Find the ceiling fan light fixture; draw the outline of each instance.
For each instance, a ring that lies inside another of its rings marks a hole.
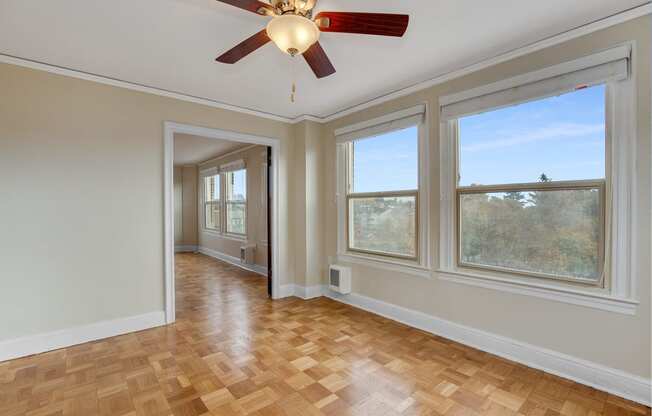
[[[266,30],[268,36],[282,51],[293,56],[302,54],[315,43],[319,40],[320,32],[316,24],[312,21],[302,16],[291,14],[288,14],[274,17],[268,24]]]

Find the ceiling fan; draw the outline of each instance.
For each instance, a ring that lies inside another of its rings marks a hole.
[[[220,56],[215,60],[222,63],[232,64],[265,45],[271,40],[284,52],[292,56],[302,55],[317,77],[322,78],[334,73],[335,69],[318,41],[321,32],[335,32],[402,37],[408,26],[409,16],[401,14],[343,12],[319,12],[313,19],[312,12],[317,0],[270,0],[270,3],[253,0],[217,0],[263,16],[273,17],[266,28],[245,40]]]

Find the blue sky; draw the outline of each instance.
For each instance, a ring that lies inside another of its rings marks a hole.
[[[562,95],[463,118],[459,120],[460,136],[460,185],[533,182],[543,173],[553,180],[603,179],[605,172],[605,86],[597,86]]]
[[[417,126],[386,134],[369,139],[354,142],[354,192],[373,192],[417,189],[418,175],[418,141]]]
[[[570,180],[603,178],[605,174],[605,87],[601,85],[576,91],[558,96],[467,117],[460,119],[460,185],[481,184],[499,184],[537,181],[539,176],[544,173],[553,180]],[[365,192],[417,189],[417,128],[413,127],[364,140],[355,141],[354,176],[354,192]]]
[[[237,200],[240,199],[246,199],[246,170],[238,170],[233,173],[233,198]]]

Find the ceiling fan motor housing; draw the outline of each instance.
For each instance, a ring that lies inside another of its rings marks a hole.
[[[316,0],[270,0],[272,7],[276,10],[277,14],[281,15],[286,14],[294,14],[302,16],[308,18],[312,18],[312,9],[314,8]]]

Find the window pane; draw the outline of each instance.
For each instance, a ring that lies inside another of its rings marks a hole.
[[[246,201],[246,170],[240,170],[236,171],[227,173],[227,200],[232,201]]]
[[[213,176],[208,176],[204,178],[204,189],[205,201],[210,201],[219,199],[219,182],[220,178],[218,174]]]
[[[598,189],[578,190],[551,190],[528,192],[465,194],[460,195],[461,211],[461,247],[460,260],[464,264],[494,267],[565,277],[598,280],[600,276],[600,234],[602,227],[600,204],[601,195]]]
[[[416,190],[418,186],[418,127],[414,126],[409,128],[353,142],[353,193],[406,190]]]
[[[220,229],[220,225],[221,221],[220,219],[221,209],[219,202],[212,204],[212,215],[214,224],[214,228],[218,230]]]
[[[600,85],[556,96],[479,114],[459,119],[460,157],[460,182],[462,186],[537,182],[542,174],[554,181],[590,179],[601,179],[605,177],[605,85]]]
[[[226,231],[230,233],[246,234],[246,171],[245,169],[226,173],[226,195],[227,199],[226,204]]]
[[[226,209],[227,207],[227,232],[232,233],[242,234],[246,234],[246,204],[243,202],[227,202]]]
[[[210,229],[219,230],[220,216],[220,207],[219,203],[209,203],[211,202],[205,204],[205,228]]]
[[[397,197],[351,198],[349,209],[350,233],[350,248],[355,249],[411,257],[416,257],[416,196],[401,196]]]

